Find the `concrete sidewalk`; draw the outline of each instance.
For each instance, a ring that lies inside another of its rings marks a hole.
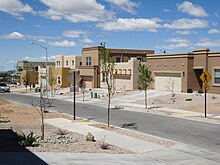
[[[211,165],[220,164],[220,155],[200,150],[190,146],[186,146],[180,143],[176,143],[170,147],[166,147],[162,145],[156,144],[138,139],[128,136],[102,129],[91,126],[89,126],[90,122],[75,121],[73,122],[69,120],[61,118],[55,119],[46,119],[46,123],[55,126],[59,128],[64,129],[75,132],[85,135],[90,132],[94,135],[97,140],[102,140],[105,136],[106,141],[111,144],[130,150],[137,153],[136,162],[141,164],[143,159],[145,160],[145,164],[150,164],[154,162],[159,164],[163,163],[164,164],[171,164],[175,165],[180,164],[194,164],[207,165],[207,164]],[[133,155],[128,155],[129,157]]]

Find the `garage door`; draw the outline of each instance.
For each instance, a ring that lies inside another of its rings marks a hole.
[[[181,73],[155,73],[155,89],[158,90],[172,91],[172,88],[174,92],[181,92],[182,90],[182,84],[181,77]]]

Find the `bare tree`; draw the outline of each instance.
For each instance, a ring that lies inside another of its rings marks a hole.
[[[167,88],[169,92],[170,90],[171,94],[171,99],[174,103],[175,101],[175,94],[174,90],[175,84],[174,79],[171,79],[171,77],[167,83]]]
[[[115,80],[113,74],[114,69],[115,65],[115,64],[112,58],[110,51],[106,50],[105,46],[101,48],[100,56],[99,56],[101,72],[105,75],[107,88],[108,94],[108,126],[109,128],[110,113],[111,99],[114,94],[115,88]]]
[[[51,107],[51,106],[53,102],[54,98],[48,98],[46,95],[46,91],[45,86],[44,88],[41,82],[40,85],[40,97],[39,102],[34,102],[33,97],[30,104],[37,110],[41,118],[41,140],[44,140],[45,130],[45,126],[44,122],[45,116],[48,111],[49,107]]]
[[[30,75],[26,73],[26,74],[23,78],[22,76],[23,81],[23,85],[24,85],[26,89],[26,94],[27,92],[27,88],[29,85],[30,89],[31,92],[31,81],[30,83],[31,79]]]
[[[139,89],[144,90],[145,92],[145,109],[147,109],[147,90],[149,86],[154,80],[152,76],[152,74],[150,70],[148,69],[150,68],[145,67],[144,63],[143,66],[140,62],[138,69],[139,73],[140,73],[138,77],[138,85]]]
[[[51,97],[53,97],[55,93],[55,88],[54,88],[56,84],[56,77],[52,75],[51,76],[49,79],[49,84],[51,92]]]
[[[78,85],[81,90],[83,97],[83,103],[84,101],[84,96],[86,85],[85,81],[82,79],[81,79],[78,84]]]

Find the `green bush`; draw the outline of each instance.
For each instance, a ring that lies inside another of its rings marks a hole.
[[[34,146],[34,143],[38,141],[36,140],[40,138],[41,137],[33,134],[35,133],[31,132],[27,135],[25,135],[22,131],[21,134],[18,134],[18,143],[22,146],[26,147],[30,146]]]

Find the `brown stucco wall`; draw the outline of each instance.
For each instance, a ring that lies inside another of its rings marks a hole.
[[[187,81],[186,83],[187,89],[192,89],[194,91],[199,91],[197,90],[201,89],[200,82],[202,81],[199,79],[199,75],[201,71],[202,70],[194,69],[193,68],[194,64],[194,60],[193,58],[189,58],[188,60],[187,73]]]
[[[211,81],[209,82],[209,86],[210,90],[208,90],[208,92],[213,93],[215,93],[220,94],[220,85],[215,85],[214,82],[214,69],[220,69],[220,53],[215,53],[217,54],[210,54],[210,56],[208,58],[209,62],[208,63],[208,71],[212,77]]]
[[[185,92],[187,91],[188,85],[187,87],[188,75],[187,68],[189,64],[188,63],[187,58],[188,60],[188,56],[183,56],[181,55],[180,57],[172,55],[174,56],[164,56],[160,55],[162,56],[157,56],[155,57],[151,56],[151,57],[147,59],[148,67],[152,72],[155,79],[155,72],[170,72],[181,73],[182,81],[182,91]]]

